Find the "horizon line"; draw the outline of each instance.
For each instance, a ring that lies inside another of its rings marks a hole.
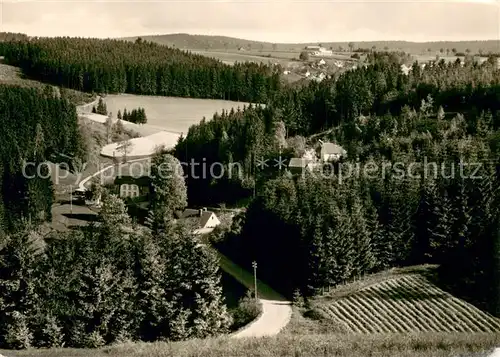
[[[154,33],[140,34],[132,36],[110,37],[80,36],[72,36],[64,35],[48,36],[32,35],[25,33],[23,33],[29,37],[50,38],[64,37],[75,38],[100,39],[123,40],[141,37],[155,37],[181,35],[207,37],[224,37],[229,39],[252,42],[256,42],[264,44],[288,45],[320,44],[327,43],[347,43],[351,42],[355,43],[376,42],[400,42],[420,44],[429,43],[456,42],[456,43],[465,42],[500,42],[500,38],[495,39],[491,38],[487,39],[476,39],[454,40],[438,40],[420,41],[400,39],[393,39],[389,40],[381,39],[371,39],[358,41],[350,40],[339,40],[313,41],[291,42],[273,42],[246,38],[234,37],[226,35],[179,32],[172,32],[170,33],[160,33],[156,34]],[[0,31],[4,33],[9,33],[9,31]]]

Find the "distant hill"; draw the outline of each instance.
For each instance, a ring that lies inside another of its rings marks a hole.
[[[236,50],[240,48],[246,49],[268,51],[299,51],[309,45],[317,45],[320,43],[278,43],[274,44],[269,42],[254,41],[223,36],[195,35],[183,33],[145,36],[139,36],[145,40],[150,41],[165,45],[182,49],[203,50]],[[461,41],[453,42],[449,41],[429,42],[387,41],[379,41],[353,42],[355,48],[372,48],[373,46],[381,50],[385,48],[392,50],[400,50],[416,54],[421,54],[425,52],[429,52],[433,53],[448,49],[451,51],[454,47],[459,52],[465,52],[468,48],[472,53],[476,53],[480,50],[486,53],[489,52],[500,52],[500,40],[487,40],[485,41]],[[321,45],[327,48],[332,47],[337,50],[341,45],[345,50],[349,48],[349,42],[322,42]],[[135,41],[138,37],[122,38],[125,40]]]

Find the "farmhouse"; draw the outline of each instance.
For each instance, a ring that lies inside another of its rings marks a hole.
[[[321,142],[320,157],[323,162],[338,161],[339,159],[347,154],[346,150],[341,147],[341,146],[334,143],[327,142],[325,143]]]
[[[202,234],[210,232],[221,223],[215,213],[206,209],[205,207],[201,209],[187,209],[181,212],[176,212],[176,218],[180,221],[184,222],[191,226],[194,234]]]

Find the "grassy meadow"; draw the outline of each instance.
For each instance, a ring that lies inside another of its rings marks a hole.
[[[241,108],[248,103],[221,100],[184,98],[149,96],[144,96],[123,94],[117,95],[107,95],[104,99],[108,110],[115,117],[119,109],[122,113],[125,107],[128,111],[140,107],[144,108],[148,119],[146,126],[148,126],[163,130],[179,133],[187,133],[190,126],[199,123],[204,116],[207,120],[211,119],[215,112],[219,112],[226,110]]]

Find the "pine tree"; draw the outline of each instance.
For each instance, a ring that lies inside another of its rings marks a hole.
[[[99,98],[98,104],[96,109],[96,113],[102,115],[108,115],[107,108],[107,107],[102,98]]]
[[[353,272],[354,276],[359,277],[372,270],[376,263],[376,259],[372,250],[372,244],[370,234],[365,218],[362,206],[360,202],[356,200],[351,209],[351,214],[353,234],[354,246],[354,270]]]
[[[106,125],[106,135],[108,145],[110,143],[111,143],[112,134],[113,130],[113,122],[111,114],[109,114],[106,120],[105,127]]]
[[[456,222],[456,217],[454,217],[453,208],[448,195],[446,191],[438,204],[434,205],[432,215],[433,213],[432,222],[436,222],[433,227],[429,227],[429,236],[431,255],[437,262],[443,262],[446,256],[454,247],[452,235],[452,228]]]
[[[131,228],[131,220],[127,212],[127,208],[123,200],[114,194],[107,194],[103,201],[102,207],[99,213],[99,217],[102,223],[101,228],[102,232],[107,235],[109,240],[117,242],[121,240],[126,239],[127,235]]]
[[[36,237],[30,230],[28,229],[5,238],[0,251],[0,332],[6,348],[29,348],[33,343],[33,319],[37,314],[41,303],[38,296],[38,284],[37,267],[41,259],[41,247]]]
[[[149,234],[138,235],[135,243],[136,257],[135,266],[137,290],[136,305],[134,322],[137,327],[137,334],[142,339],[146,341],[153,341],[163,337],[169,337],[167,333],[168,319],[171,314],[174,303],[169,298],[168,292],[169,286],[165,285],[166,269],[167,260],[162,255],[158,245]]]
[[[152,162],[151,171],[152,183],[151,181],[152,191],[148,216],[148,226],[155,232],[164,230],[166,226],[173,221],[176,212],[184,210],[187,205],[187,194],[183,171],[179,161],[173,156],[164,153],[160,150],[154,156]]]
[[[179,337],[186,333],[191,337],[203,338],[226,332],[231,324],[231,319],[226,307],[220,283],[220,276],[217,258],[213,252],[200,245],[197,239],[181,227],[164,235],[160,239],[163,246],[163,257],[169,257],[166,277],[173,288],[173,294],[179,298],[174,299],[177,305],[174,309],[171,327],[173,335]]]

